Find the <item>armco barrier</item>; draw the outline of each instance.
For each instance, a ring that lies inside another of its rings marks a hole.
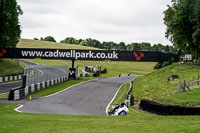
[[[21,80],[22,79],[22,75],[16,75],[14,76],[10,76],[0,77],[0,83],[5,82],[17,80]]]
[[[140,105],[140,109],[154,114],[161,115],[200,115],[200,108],[194,107],[188,107],[178,106],[166,105],[157,103],[153,101],[148,100],[144,99],[146,100],[141,100]]]
[[[68,76],[64,76],[66,77],[63,77],[49,81],[44,82],[30,85],[31,86],[27,86],[24,88],[21,87],[10,90],[8,100],[17,100],[21,99],[26,96],[31,94],[37,91],[39,91],[45,88],[47,88],[51,86],[53,86],[59,83],[61,83],[68,80]]]

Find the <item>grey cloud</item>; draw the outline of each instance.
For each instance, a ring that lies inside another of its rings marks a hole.
[[[24,14],[20,19],[22,26],[24,30],[22,37],[31,38],[37,34],[39,27],[44,33],[51,34],[49,33],[55,34],[55,38],[63,39],[67,36],[73,36],[79,38],[86,38],[90,37],[102,40],[108,40],[130,42],[138,41],[143,39],[144,41],[155,42],[157,41],[167,43],[164,34],[165,27],[162,20],[163,14],[162,14],[171,0],[142,0],[138,1],[132,0],[70,0],[29,0],[17,0],[21,6]],[[33,34],[28,34],[27,29],[32,29]]]

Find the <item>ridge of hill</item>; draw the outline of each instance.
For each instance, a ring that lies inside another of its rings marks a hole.
[[[92,50],[99,50],[101,49],[91,47],[83,46],[72,44],[59,43],[46,41],[35,40],[27,39],[20,39],[17,45],[17,48],[41,48],[56,49],[77,49]]]

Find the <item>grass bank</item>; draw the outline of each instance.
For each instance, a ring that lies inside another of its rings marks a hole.
[[[173,64],[162,69],[158,70],[139,78],[134,81],[134,85],[133,94],[137,100],[146,99],[150,99],[163,103],[176,104],[183,105],[191,103],[193,105],[199,106],[200,102],[197,102],[199,98],[194,98],[200,96],[199,90],[196,90],[189,92],[182,93],[178,94],[177,91],[177,81],[180,80],[183,82],[183,80],[189,81],[198,79],[197,78],[197,74],[200,73],[200,67],[198,66],[194,66],[182,64]],[[168,76],[173,74],[175,75],[179,75],[179,79],[169,82],[167,82]]]
[[[0,77],[6,76],[17,75],[22,74],[24,73],[24,69],[22,68],[26,65],[24,63],[18,62],[14,60],[8,59],[2,59],[2,62],[0,62]]]

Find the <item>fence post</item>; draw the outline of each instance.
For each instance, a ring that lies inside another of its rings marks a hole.
[[[199,84],[200,76],[198,73],[198,80],[197,85],[199,85],[200,83]]]
[[[186,88],[185,90],[186,86],[186,81],[184,79],[184,84],[183,89],[185,92]]]
[[[178,90],[177,90],[179,94],[181,92],[182,88],[182,84],[180,80],[179,80],[177,84]]]

